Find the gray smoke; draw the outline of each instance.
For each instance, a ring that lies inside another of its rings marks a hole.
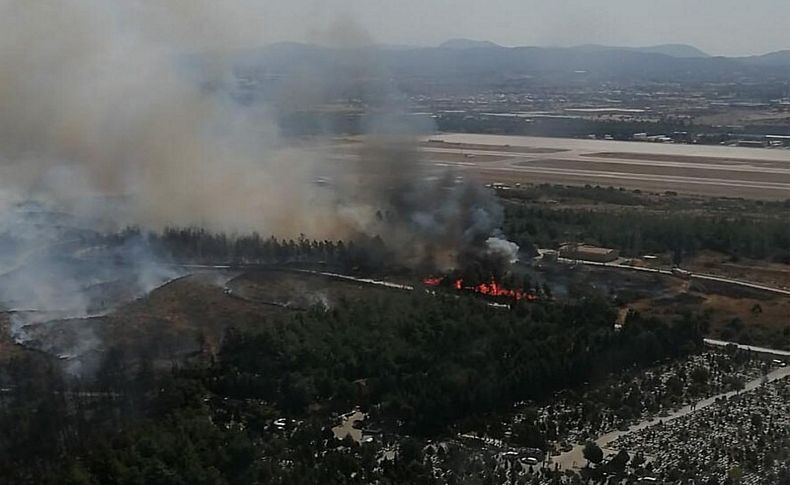
[[[0,117],[0,183],[6,199],[40,198],[68,211],[103,211],[104,207],[84,207],[85,195],[126,196],[128,203],[123,212],[103,215],[119,223],[156,227],[194,224],[217,230],[250,230],[287,235],[303,233],[332,234],[330,213],[312,191],[298,190],[308,184],[318,157],[312,152],[282,143],[276,124],[264,106],[241,107],[231,97],[233,47],[255,40],[244,14],[252,2],[219,2],[174,0],[139,2],[92,0],[43,0],[32,2],[11,0],[0,3]],[[195,52],[201,53],[199,65],[191,61]]]
[[[148,245],[140,239],[129,239],[117,244],[109,244],[93,229],[94,221],[52,211],[37,204],[25,204],[0,212],[0,313],[7,317],[9,334],[18,343],[34,347],[60,357],[66,361],[65,369],[74,374],[82,374],[85,370],[79,357],[86,353],[104,351],[103,343],[95,331],[96,320],[123,304],[129,302],[182,275],[182,271],[162,263],[162,258],[152,253]]]
[[[380,235],[409,264],[452,269],[469,249],[514,252],[513,244],[491,243],[502,223],[502,210],[491,193],[452,174],[425,173],[417,140],[434,128],[406,116],[408,105],[369,52],[357,47],[372,42],[364,31],[343,22],[317,35],[325,43],[345,47],[341,71],[319,72],[304,65],[273,100],[242,104],[234,96],[239,81],[233,72],[240,48],[262,45],[267,41],[256,20],[260,3],[253,0],[222,2],[206,0],[0,0],[0,306],[14,315],[12,331],[19,341],[32,338],[32,325],[59,319],[99,315],[182,274],[166,266],[142,244],[111,247],[90,240],[130,225],[155,230],[168,226],[198,226],[217,231],[258,233],[282,237],[343,238]],[[364,99],[366,136],[350,164],[339,164],[317,144],[296,143],[281,136],[276,114],[301,111],[332,103],[337,92]],[[335,181],[329,189],[315,186],[316,176],[328,173]],[[101,346],[98,340],[87,334],[75,348]]]
[[[282,143],[276,124],[264,106],[242,107],[232,99],[232,53],[241,46],[263,42],[252,13],[256,2],[240,0],[228,4],[204,0],[124,1],[86,0],[0,0],[0,310],[5,313],[13,339],[67,357],[103,347],[86,318],[103,314],[182,274],[163,263],[140,241],[108,246],[98,235],[134,225],[156,230],[167,225],[195,225],[222,231],[256,231],[281,235],[308,233],[335,235],[330,206],[316,192],[300,189],[308,184],[318,158],[314,152]]]
[[[500,236],[501,237],[491,236],[486,241],[486,245],[488,253],[495,257],[499,257],[511,264],[518,262],[520,247],[515,243],[507,240]]]
[[[357,148],[358,161],[352,170],[358,175],[351,180],[351,186],[340,189],[346,198],[342,199],[340,213],[354,215],[348,219],[357,221],[359,230],[366,234],[380,235],[407,265],[424,269],[445,271],[458,268],[464,264],[463,259],[471,255],[483,255],[492,251],[489,238],[500,239],[504,215],[503,208],[493,193],[468,175],[446,170],[429,169],[419,148],[420,136],[430,128],[390,107],[385,114],[371,117],[366,135]],[[494,248],[493,252],[518,252],[518,246],[503,240],[503,244]],[[508,263],[517,257],[497,258]]]
[[[377,99],[368,103],[367,130],[372,136],[359,153],[361,180],[337,184],[334,191],[317,190],[312,182],[320,171],[333,170],[324,153],[282,139],[271,103],[239,104],[233,97],[234,67],[239,47],[265,43],[265,33],[256,30],[256,1],[213,2],[206,0],[119,1],[95,0],[8,0],[0,3],[0,142],[0,204],[36,199],[60,210],[118,226],[133,225],[155,229],[170,225],[195,225],[218,231],[253,231],[285,237],[346,238],[361,234],[399,235],[404,229],[412,240],[438,246],[484,241],[502,221],[492,197],[471,187],[425,182],[421,175],[420,154],[413,140],[433,127],[410,122],[401,111],[407,105],[368,50],[353,47],[372,42],[364,30],[343,19],[317,36],[348,48],[337,59],[344,72],[297,71],[273,104],[297,110],[332,102],[327,93],[348,92]],[[98,196],[122,199],[122,204],[95,204]],[[397,225],[395,231],[380,227],[382,211],[391,215],[383,221]]]

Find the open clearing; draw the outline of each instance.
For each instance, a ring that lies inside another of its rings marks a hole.
[[[547,183],[612,186],[661,192],[670,191],[680,193],[773,200],[790,199],[790,149],[762,149],[589,140],[456,134],[430,136],[430,141],[422,144],[424,163],[429,166],[454,169],[475,174],[487,182],[498,182],[506,184]],[[463,158],[453,160],[450,153]]]
[[[394,290],[317,275],[298,272],[260,269],[240,271],[203,271],[168,283],[142,298],[121,306],[104,316],[47,320],[29,324],[25,329],[28,340],[23,347],[15,344],[9,335],[10,315],[0,313],[0,361],[4,361],[27,349],[44,352],[60,359],[68,365],[96,365],[111,347],[118,347],[131,359],[145,355],[166,366],[177,360],[202,352],[213,353],[219,348],[222,337],[228,328],[251,330],[264,327],[279,317],[317,305],[331,307],[341,300],[356,301],[384,295]]]

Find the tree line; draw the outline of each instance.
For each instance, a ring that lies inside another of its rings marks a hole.
[[[475,299],[397,293],[356,302],[343,301],[329,310],[317,308],[262,322],[257,331],[229,330],[218,356],[185,364],[171,372],[158,371],[149,363],[130,364],[121,351],[108,352],[93,383],[65,380],[53,362],[42,357],[15,362],[4,376],[0,415],[0,474],[9,483],[163,483],[439,483],[420,456],[424,440],[471,426],[490,413],[507,409],[521,399],[549,399],[554,391],[601,378],[622,367],[639,366],[695,350],[702,344],[698,321],[691,317],[670,323],[637,317],[619,333],[614,330],[615,311],[602,299],[590,298],[571,303],[518,304],[511,310],[495,309]],[[344,412],[357,404],[370,413],[372,421],[395,434],[399,458],[380,467],[375,459],[384,443],[359,446],[348,443],[340,448],[330,433],[331,413]],[[291,418],[288,430],[278,430],[270,425],[278,416]]]
[[[556,247],[563,241],[580,240],[620,249],[626,256],[639,256],[648,253],[670,252],[677,263],[701,250],[710,250],[728,254],[735,258],[742,257],[770,260],[790,264],[790,225],[780,218],[760,218],[740,215],[736,216],[720,215],[711,216],[669,211],[662,212],[626,209],[606,211],[570,208],[563,209],[519,204],[507,204],[505,230],[517,243],[531,241],[541,247]]]
[[[247,234],[229,234],[196,227],[168,227],[160,232],[144,232],[134,227],[105,237],[106,243],[120,244],[133,239],[144,240],[154,252],[164,258],[181,263],[204,264],[303,264],[326,265],[358,272],[375,271],[394,261],[394,256],[380,237],[360,236],[352,241],[314,240],[302,235],[295,239],[280,239],[273,236],[265,237],[255,232]]]

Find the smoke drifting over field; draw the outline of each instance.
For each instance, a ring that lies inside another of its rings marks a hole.
[[[88,0],[43,0],[35,2],[7,1],[0,4],[0,148],[0,200],[4,205],[33,198],[57,209],[122,226],[133,225],[156,229],[169,225],[195,225],[221,231],[250,231],[290,237],[303,233],[315,238],[348,238],[362,234],[401,237],[418,245],[417,253],[444,250],[454,245],[484,242],[498,226],[502,216],[493,199],[476,188],[464,186],[445,187],[420,181],[417,171],[419,154],[412,143],[416,128],[393,121],[397,107],[380,105],[368,128],[375,138],[362,149],[360,162],[374,178],[355,185],[338,184],[333,191],[317,190],[311,182],[318,167],[327,165],[320,155],[285,142],[267,104],[241,105],[232,98],[234,51],[243,46],[264,44],[266,33],[255,31],[255,1],[220,2],[173,0],[154,2],[132,2]],[[305,68],[309,76],[294,81],[283,97],[321,101],[322,84],[335,86],[354,83],[377,72],[376,60],[350,53],[348,79],[327,79]],[[388,86],[376,85],[390,104],[397,106],[397,95]],[[337,42],[354,43],[346,37],[363,29],[328,29],[325,37],[339,30],[344,34]],[[95,203],[93,196],[118,196],[121,204]]]
[[[87,317],[103,314],[182,274],[167,265],[141,240],[132,244],[108,245],[102,236],[132,225],[155,231],[168,226],[197,226],[210,231],[324,239],[351,239],[380,236],[402,265],[443,270],[457,267],[460,259],[508,263],[519,248],[497,237],[503,213],[492,194],[451,175],[429,178],[421,170],[417,138],[432,128],[403,120],[400,97],[374,60],[354,47],[371,43],[367,33],[343,23],[320,34],[323,42],[334,36],[348,55],[341,68],[330,73],[302,65],[274,97],[243,104],[236,95],[240,80],[237,72],[240,48],[266,44],[265,33],[258,28],[257,1],[163,0],[154,1],[96,0],[0,0],[0,310],[7,315],[12,336],[20,343],[38,342],[37,348],[68,357],[101,351],[103,343],[85,323]],[[304,111],[333,102],[337,92],[368,92],[365,136],[356,159],[340,166],[330,153],[303,146],[281,135],[276,114],[283,110]],[[332,184],[315,184],[316,176],[329,173]],[[71,371],[82,374],[81,362],[74,361]]]
[[[250,36],[242,21],[244,3],[234,2],[235,8],[204,1],[116,2],[81,0],[43,0],[39,2],[4,1],[0,15],[0,113],[0,143],[2,147],[2,186],[7,198],[36,197],[70,211],[103,211],[106,207],[83,206],[87,194],[127,196],[130,200],[123,212],[109,214],[110,218],[122,223],[159,227],[168,224],[196,224],[216,229],[256,229],[265,232],[328,231],[313,194],[291,189],[307,177],[314,160],[306,153],[280,144],[274,124],[263,108],[240,108],[222,87],[229,82],[229,49],[248,39],[233,36]],[[202,62],[199,69],[190,68],[188,55],[197,50],[210,53],[210,62]],[[299,214],[299,228],[291,227],[294,213]]]

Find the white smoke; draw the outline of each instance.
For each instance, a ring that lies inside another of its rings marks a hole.
[[[488,254],[494,256],[503,258],[506,261],[511,264],[518,262],[520,248],[517,244],[500,237],[495,237],[491,236],[486,241],[486,246]]]

